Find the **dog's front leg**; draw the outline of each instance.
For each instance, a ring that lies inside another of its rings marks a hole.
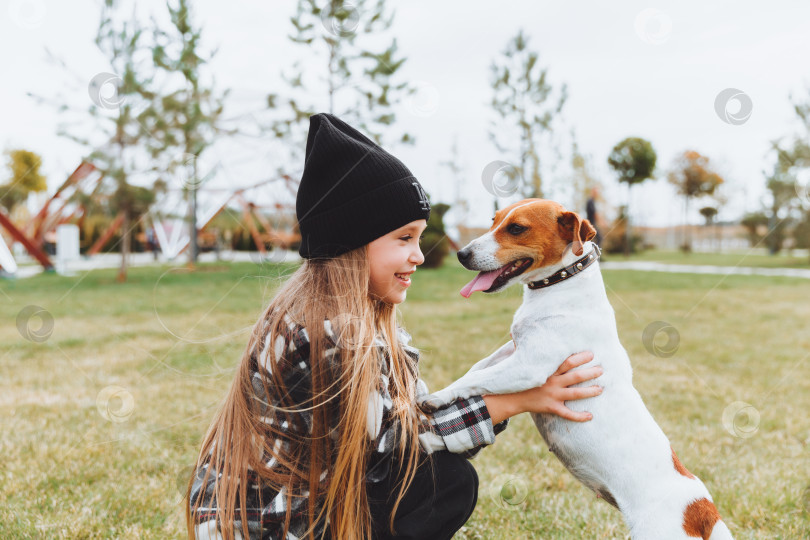
[[[518,392],[543,385],[550,375],[554,373],[558,366],[543,361],[543,354],[529,348],[530,353],[520,347],[510,356],[496,364],[482,369],[472,370],[444,389],[424,397],[419,404],[420,408],[427,412],[432,412],[459,399],[465,399],[475,395],[498,394],[505,394]]]
[[[514,342],[510,340],[489,356],[477,362],[468,370],[467,374],[476,371],[486,368],[501,362],[515,352],[515,346]]]

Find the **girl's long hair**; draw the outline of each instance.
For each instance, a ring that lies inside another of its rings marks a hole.
[[[330,536],[344,540],[359,540],[371,537],[372,523],[366,491],[367,460],[373,448],[368,429],[370,400],[381,378],[381,359],[374,340],[377,334],[384,338],[390,359],[389,388],[393,402],[393,415],[400,425],[393,461],[406,471],[387,525],[393,530],[395,512],[413,479],[420,458],[417,419],[414,402],[418,369],[398,338],[397,307],[369,296],[369,267],[366,245],[332,259],[307,259],[282,286],[255,325],[229,391],[204,438],[195,468],[208,463],[202,485],[207,485],[212,468],[222,476],[216,479],[215,496],[217,512],[216,523],[225,540],[234,539],[234,520],[241,521],[241,536],[248,538],[245,491],[237,487],[256,484],[280,492],[284,486],[287,511],[282,538],[286,538],[294,498],[308,492],[307,510],[309,527],[304,537],[313,540],[316,524],[328,523]],[[267,402],[257,398],[252,377],[257,358],[261,367],[263,358],[275,365],[275,343],[289,334],[288,321],[304,326],[309,337],[312,397],[308,403],[293,403],[278,368],[262,372]],[[189,538],[194,540],[198,508],[210,505],[201,492],[192,508],[188,503],[194,481],[193,474],[186,491],[185,513]],[[312,414],[311,436],[305,425],[300,426],[306,437],[296,437],[286,426],[303,424],[293,412],[310,409]],[[328,321],[337,339],[336,355],[323,358],[329,347],[324,321]],[[337,433],[329,433],[332,426],[337,426]],[[290,444],[276,444],[283,439]]]

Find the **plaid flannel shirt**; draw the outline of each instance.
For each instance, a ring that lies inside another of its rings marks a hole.
[[[426,453],[447,450],[471,459],[485,446],[495,442],[495,436],[507,427],[509,418],[493,426],[489,413],[481,396],[474,396],[468,399],[458,400],[437,411],[429,419],[414,403],[414,409],[420,421],[419,438],[420,450]],[[268,332],[263,343],[252,356],[254,397],[267,408],[280,403],[277,397],[266,396],[262,382],[263,370],[280,369],[290,398],[286,403],[306,403],[311,396],[311,373],[309,363],[309,339],[306,329],[287,320],[289,332],[271,345]],[[381,364],[381,378],[370,398],[367,426],[373,449],[367,465],[367,482],[380,482],[390,473],[393,453],[400,431],[399,422],[392,417],[392,401],[389,389],[390,358],[384,341],[379,337],[375,341]],[[287,494],[284,487],[279,492],[257,485],[249,470],[250,488],[247,495],[248,530],[252,538],[280,540],[287,507]],[[202,482],[208,463],[197,470],[189,502],[192,506],[201,495],[204,502],[195,517],[197,524],[197,538],[218,538],[216,524],[216,501],[209,503],[214,490],[213,470],[204,488]],[[307,490],[301,496],[291,498],[292,515],[287,540],[298,539],[307,528]],[[312,434],[312,410],[296,412],[292,422],[282,421],[282,428],[300,435]],[[324,354],[331,363],[339,348],[329,320],[324,322],[328,344]],[[419,351],[409,345],[410,335],[400,328],[399,338],[408,354],[418,366]],[[417,377],[417,397],[431,393],[424,381]],[[337,406],[334,399],[329,406],[329,416],[335,423]],[[241,527],[237,508],[235,531]],[[276,445],[289,445],[288,441],[278,439]],[[330,435],[337,440],[337,431],[333,428]],[[271,456],[267,464],[272,467],[275,461]],[[264,420],[273,423],[272,415]],[[316,537],[322,529],[321,525],[316,531]]]

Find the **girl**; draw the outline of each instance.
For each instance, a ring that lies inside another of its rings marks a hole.
[[[455,402],[428,417],[415,406],[418,397],[430,393],[418,374],[419,352],[409,345],[410,336],[398,325],[396,306],[404,301],[414,270],[425,260],[418,244],[431,208],[419,183],[400,161],[353,128],[330,114],[311,116],[304,171],[297,196],[296,210],[302,237],[300,253],[304,261],[274,297],[255,326],[227,396],[205,436],[187,492],[186,514],[189,538],[344,539],[388,538],[449,539],[469,518],[477,501],[478,477],[469,460],[506,428],[510,417],[525,411],[552,412],[575,421],[587,421],[591,415],[570,411],[563,402],[598,395],[599,387],[566,388],[601,375],[601,368],[567,371],[592,359],[591,352],[570,356],[544,386],[513,394],[477,396]]]

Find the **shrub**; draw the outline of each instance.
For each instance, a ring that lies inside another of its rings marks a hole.
[[[451,206],[443,203],[439,203],[431,206],[431,210],[426,229],[423,234],[421,245],[421,249],[425,256],[425,260],[422,266],[425,268],[437,268],[441,266],[449,251],[449,244],[444,227],[443,220],[443,216]]]

